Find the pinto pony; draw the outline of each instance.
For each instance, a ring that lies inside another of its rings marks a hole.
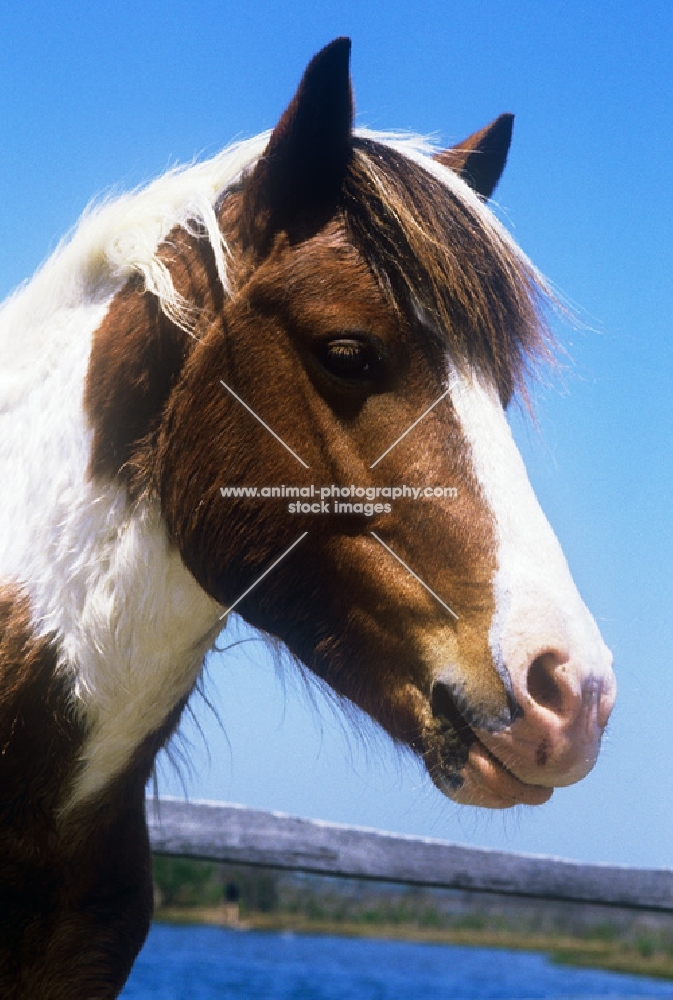
[[[348,39],[338,39],[315,56],[274,132],[229,148],[209,162],[170,172],[142,190],[88,212],[72,237],[0,311],[0,925],[0,995],[4,998],[88,1000],[117,997],[148,930],[152,909],[150,854],[144,813],[145,789],[156,755],[172,735],[230,607],[288,648],[297,660],[422,758],[435,785],[457,802],[493,807],[541,803],[591,770],[615,695],[610,656],[575,588],[559,546],[536,502],[504,416],[505,407],[547,345],[538,307],[546,286],[485,205],[506,161],[512,118],[505,115],[455,149],[433,153],[421,140],[353,131]],[[318,503],[287,503],[326,486],[332,491]],[[387,500],[401,483],[411,491]]]

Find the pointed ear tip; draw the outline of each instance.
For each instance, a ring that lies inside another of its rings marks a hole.
[[[314,62],[330,56],[343,59],[348,63],[352,46],[351,39],[347,36],[339,36],[319,50],[312,60]]]
[[[335,39],[319,50],[311,59],[304,72],[304,80],[327,76],[336,79],[349,79],[351,41],[349,37],[342,36]]]
[[[325,49],[337,48],[346,50],[350,52],[352,46],[352,42],[350,36],[339,36],[325,46]]]
[[[509,133],[507,134],[511,135],[515,118],[514,114],[508,112],[502,114],[497,117],[493,124],[496,127],[504,134]]]

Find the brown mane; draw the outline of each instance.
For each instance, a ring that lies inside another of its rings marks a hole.
[[[525,380],[541,360],[550,360],[552,339],[541,308],[550,297],[546,284],[530,263],[489,224],[484,211],[470,205],[467,190],[463,198],[421,166],[389,146],[368,139],[356,138],[343,190],[345,220],[350,237],[363,254],[383,288],[399,310],[438,341],[459,368],[474,367],[494,380],[504,401],[517,391],[525,395]]]

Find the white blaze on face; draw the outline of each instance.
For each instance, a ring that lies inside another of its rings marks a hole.
[[[495,388],[475,376],[470,378],[451,372],[453,406],[471,450],[473,470],[492,515],[497,546],[496,569],[493,582],[495,609],[489,636],[494,665],[505,679],[509,675],[515,699],[524,713],[505,733],[479,733],[480,740],[522,780],[546,786],[568,784],[584,776],[595,762],[601,736],[614,702],[616,688],[609,652],[572,579],[563,552],[536,499]]]

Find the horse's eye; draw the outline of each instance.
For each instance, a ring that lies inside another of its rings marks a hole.
[[[321,352],[321,360],[325,368],[334,376],[345,381],[356,382],[363,382],[373,380],[376,376],[381,359],[379,354],[372,345],[362,340],[354,338],[340,338],[329,341],[325,344]]]

